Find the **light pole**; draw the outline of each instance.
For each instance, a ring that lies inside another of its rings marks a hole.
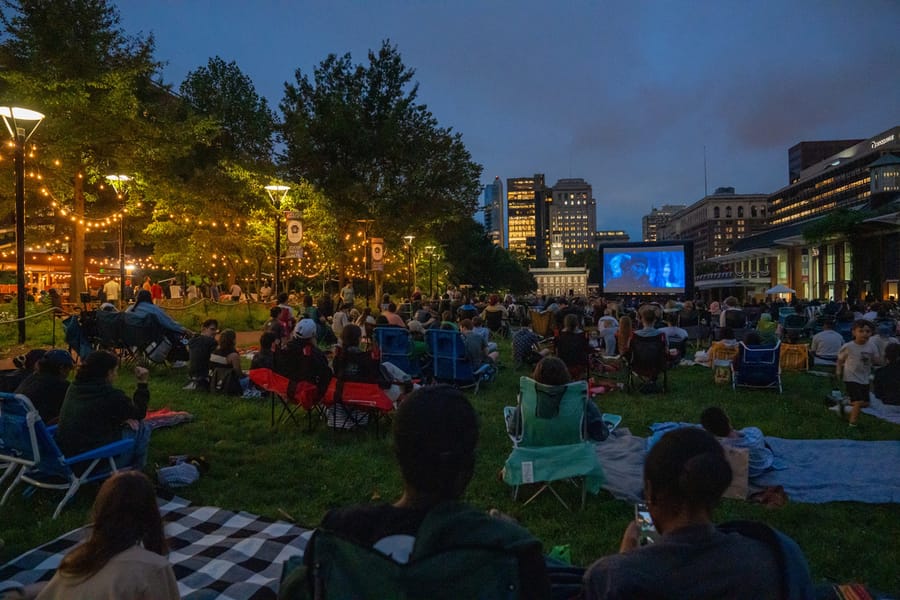
[[[372,219],[357,219],[356,222],[362,224],[364,228],[364,234],[365,256],[364,264],[365,276],[365,287],[366,307],[370,308],[369,299],[370,295],[369,290],[370,251],[368,239],[369,226],[375,221]]]
[[[281,231],[281,215],[279,212],[281,204],[291,187],[282,185],[267,185],[265,188],[276,210],[275,231],[275,278],[273,294],[277,299],[279,292],[279,288],[281,277],[281,251],[280,247]]]
[[[0,114],[8,131],[15,143],[15,205],[16,221],[15,225],[16,237],[17,297],[18,342],[24,345],[26,336],[25,315],[25,297],[26,293],[25,272],[25,244],[24,240],[25,226],[24,173],[24,163],[25,145],[45,116],[40,113],[24,108],[2,106],[0,110]]]
[[[116,300],[123,300],[125,287],[125,235],[124,222],[126,209],[124,196],[127,185],[131,179],[129,176],[120,174],[114,175],[107,175],[106,178],[110,183],[117,194],[117,198],[122,201],[122,210],[120,218],[119,231],[119,260],[120,282],[120,297]]]
[[[407,247],[407,265],[408,269],[407,284],[407,290],[408,292],[407,299],[410,305],[410,311],[412,306],[412,289],[413,285],[412,262],[412,245],[415,236],[411,235],[407,235],[402,238],[406,241]]]
[[[433,260],[436,247],[431,245],[425,247],[425,250],[429,257],[429,302],[434,298],[433,289]]]

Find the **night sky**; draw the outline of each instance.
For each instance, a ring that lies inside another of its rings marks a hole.
[[[801,140],[867,138],[900,123],[900,3],[896,0],[711,2],[466,1],[344,1],[296,2],[269,0],[122,0],[118,5],[126,33],[154,33],[158,59],[167,62],[163,79],[177,89],[188,72],[206,64],[212,55],[235,61],[276,110],[286,81],[293,81],[295,68],[308,73],[330,53],[351,53],[355,62],[365,62],[367,53],[387,38],[397,45],[406,64],[415,69],[421,96],[441,124],[460,132],[474,159],[484,166],[482,182],[513,177],[544,173],[549,186],[561,178],[582,177],[592,184],[598,207],[598,229],[625,229],[635,241],[640,238],[640,217],[656,205],[696,202],[704,195],[704,145],[707,156],[709,193],[719,186],[734,186],[738,193],[770,193],[787,184],[787,148]]]

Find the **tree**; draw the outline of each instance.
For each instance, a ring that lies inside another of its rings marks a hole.
[[[533,276],[515,259],[504,249],[494,244],[482,225],[470,218],[465,220],[443,225],[437,231],[437,238],[446,251],[446,262],[450,265],[449,276],[451,283],[472,285],[474,289],[495,291],[508,290],[517,294],[535,291],[537,286]]]
[[[195,110],[216,120],[219,131],[213,142],[219,160],[225,159],[271,167],[275,118],[265,98],[259,96],[250,78],[243,73],[234,61],[227,63],[217,56],[208,60],[208,65],[189,72],[180,89],[181,95]]]
[[[112,171],[137,175],[140,170],[152,175],[157,165],[176,159],[186,135],[169,123],[163,128],[160,123],[173,117],[169,91],[152,81],[160,66],[153,56],[153,37],[129,37],[120,29],[118,11],[105,0],[59,0],[51,2],[39,0],[1,0],[0,62],[6,67],[0,73],[0,92],[21,105],[38,110],[47,116],[35,141],[50,150],[37,155],[46,195],[32,194],[29,200],[29,215],[47,212],[50,200],[55,198],[76,218],[71,221],[71,270],[70,295],[74,300],[83,288],[86,230],[81,221],[90,217],[88,207],[101,216],[120,209],[114,195],[99,193],[105,176]],[[134,177],[139,185],[153,175]]]
[[[385,239],[388,248],[401,248],[402,236],[411,232],[421,237],[437,224],[462,220],[472,214],[479,189],[480,165],[474,163],[459,134],[440,126],[425,105],[417,102],[418,85],[413,83],[414,71],[405,66],[396,47],[385,41],[377,52],[369,51],[367,64],[353,65],[350,53],[343,56],[330,55],[315,68],[312,80],[298,69],[295,74],[295,83],[287,83],[281,105],[284,121],[281,132],[285,148],[282,165],[289,179],[306,179],[324,194],[341,234],[351,234],[357,227],[356,219],[374,219],[371,232]],[[380,277],[376,276],[376,298],[380,292]],[[348,266],[345,261],[340,270],[344,274]]]

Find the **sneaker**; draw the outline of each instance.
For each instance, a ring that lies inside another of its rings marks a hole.
[[[828,410],[836,413],[843,417],[844,414],[844,405],[839,403],[837,403],[827,409]]]
[[[849,425],[849,427],[853,428],[857,428],[858,427],[858,423],[854,422],[850,422]]]
[[[189,363],[187,361],[179,360],[172,363],[172,368],[182,368],[187,367]]]

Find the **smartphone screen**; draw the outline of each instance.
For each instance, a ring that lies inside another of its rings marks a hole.
[[[635,519],[640,530],[639,537],[640,545],[644,545],[654,543],[658,537],[658,533],[655,528],[649,509],[646,504],[640,503],[635,505]]]

